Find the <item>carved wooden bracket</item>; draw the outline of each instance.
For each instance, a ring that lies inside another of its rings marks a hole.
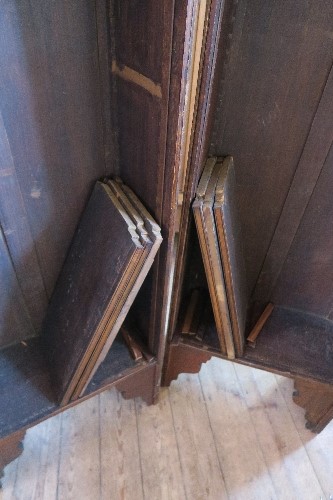
[[[3,471],[4,467],[21,455],[23,451],[23,440],[25,435],[25,431],[20,431],[1,440],[0,441],[0,480],[3,475]]]
[[[115,384],[116,388],[120,391],[124,399],[131,399],[136,397],[140,397],[149,405],[154,403],[157,396],[155,389],[155,377],[156,363],[149,365],[142,373],[136,373],[135,378],[131,377],[127,377],[121,380]]]
[[[205,363],[210,360],[214,353],[202,350],[190,345],[179,342],[170,344],[162,385],[165,386],[169,386],[172,381],[177,379],[180,373],[198,373],[203,363]]]
[[[299,378],[295,378],[294,384],[295,390],[293,396],[294,402],[306,410],[305,417],[307,421],[306,427],[315,433],[320,433],[333,417],[333,387],[330,385],[315,381],[307,380]]]

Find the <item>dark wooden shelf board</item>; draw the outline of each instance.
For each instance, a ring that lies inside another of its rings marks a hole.
[[[140,375],[144,376],[145,369],[150,369],[153,362],[148,364],[144,361],[137,363],[132,359],[124,342],[120,336],[115,339],[109,353],[92,380],[88,387],[84,397],[61,408],[56,404],[49,374],[40,345],[38,338],[28,340],[0,351],[0,398],[1,402],[0,423],[0,439],[17,431],[34,425],[46,418],[58,413],[103,390],[116,384],[121,380],[132,376],[136,378]]]
[[[333,383],[333,322],[320,317],[295,310],[279,307],[275,307],[272,314],[264,326],[257,340],[255,348],[247,347],[242,360],[263,367],[271,368],[278,371],[306,377],[328,383]]]
[[[255,348],[247,347],[243,356],[233,361],[292,377],[297,376],[326,383],[333,384],[333,322],[320,317],[295,310],[279,307],[275,307],[272,314],[266,323],[257,339]],[[176,336],[172,343],[176,347],[180,345],[183,349],[186,345],[190,351],[202,351],[205,358],[208,350],[214,356],[226,359],[220,352],[216,343],[216,335],[213,317],[207,324],[204,342],[197,341],[194,337]]]

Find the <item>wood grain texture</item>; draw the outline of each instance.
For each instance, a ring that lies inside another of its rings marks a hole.
[[[205,397],[208,415],[215,441],[220,464],[223,471],[228,498],[237,499],[246,495],[250,498],[276,498],[273,484],[268,472],[268,468],[262,450],[258,441],[252,421],[248,417],[244,426],[244,417],[247,413],[246,403],[241,394],[241,386],[238,380],[232,363],[224,363],[222,371],[220,368],[219,361],[213,358],[210,370],[204,364],[200,377]],[[242,443],[242,454],[234,445],[235,434],[238,441]],[[257,481],[259,477],[263,478],[262,482]]]
[[[311,490],[311,496],[319,496],[324,494],[320,482],[314,470],[311,462],[298,434],[295,430],[295,424],[289,411],[280,389],[280,382],[284,379],[258,370],[250,370],[246,367],[239,365],[234,365],[235,372],[241,388],[243,398],[246,403],[257,440],[267,465],[277,498],[306,498]]]
[[[112,58],[114,50],[114,39],[113,26],[111,21],[112,13],[112,4],[105,0],[95,0],[98,53],[98,64],[100,84],[101,103],[102,113],[103,140],[104,150],[105,174],[110,176],[119,174],[119,159],[117,139],[116,104],[117,101],[115,83],[112,74]]]
[[[99,498],[101,493],[100,484],[100,432],[98,414],[99,416],[99,398],[94,398],[87,402],[85,415],[80,412],[79,407],[73,408],[66,412],[62,415],[62,424],[61,447],[60,451],[62,460],[59,465],[59,469],[57,487],[57,494],[58,498],[63,498],[74,499],[80,496],[88,500],[89,497]],[[77,440],[76,435],[85,435],[85,439]]]
[[[312,431],[318,433],[322,431],[329,423],[333,417],[333,389],[331,385],[318,383],[318,382],[295,377],[295,391],[293,395],[293,401],[306,410],[305,417],[307,421],[306,427]]]
[[[164,240],[161,250],[143,289],[140,294],[147,305],[145,320],[138,324],[143,336],[148,340],[150,350],[158,356],[161,366],[164,353],[167,305],[170,288],[170,277],[165,267],[173,244],[174,226],[171,215],[176,202],[174,187],[176,172],[171,162],[165,169],[168,137],[174,138],[174,131],[169,128],[169,107],[170,73],[172,54],[173,25],[175,2],[164,0],[157,5],[151,2],[145,6],[130,2],[117,2],[115,6],[115,28],[116,44],[115,57],[118,67],[122,64],[149,78],[161,87],[161,98],[153,96],[137,83],[130,83],[117,77],[117,98],[119,133],[119,157],[120,173],[125,183],[131,187],[161,226]],[[158,8],[158,14],[152,23],[151,15],[156,12]],[[142,34],[145,25],[147,33]],[[174,54],[177,60],[180,54]],[[117,39],[122,42],[117,45]]]
[[[178,448],[180,452],[180,459],[183,476],[182,478],[184,485],[186,497],[190,499],[195,498],[203,498],[210,499],[227,498],[226,482],[223,471],[220,466],[216,443],[213,435],[209,430],[209,416],[205,399],[205,394],[202,389],[201,382],[198,376],[184,375],[172,385],[172,389],[168,391]]]
[[[230,28],[229,24],[233,17],[232,1],[221,2],[213,0],[207,4],[202,58],[198,78],[198,90],[195,117],[193,126],[189,158],[184,177],[184,194],[182,202],[182,210],[179,223],[180,230],[175,267],[176,279],[173,288],[173,294],[170,309],[170,321],[168,335],[170,339],[175,331],[181,299],[181,293],[184,280],[185,266],[187,258],[188,246],[191,229],[190,207],[194,197],[198,182],[207,158],[216,99],[217,98],[218,68],[222,53],[225,54]],[[221,51],[216,50],[219,46]]]
[[[333,382],[332,355],[332,322],[320,317],[295,310],[275,307],[257,339],[255,348],[248,347],[244,354],[244,361],[256,363],[264,368],[275,369],[286,374],[298,375],[329,383]]]
[[[52,390],[50,377],[40,348],[38,339],[29,339],[24,344],[20,343],[1,351],[0,362],[0,398],[2,402],[2,410],[0,416],[0,437],[10,436],[9,435],[24,428],[34,421],[39,420],[56,409]]]
[[[19,271],[24,269],[23,282],[29,278],[25,267],[36,251],[41,274],[49,298],[52,292],[80,215],[95,180],[105,173],[103,146],[102,116],[96,26],[95,3],[61,1],[48,7],[41,0],[33,3],[25,0],[16,5],[9,1],[3,2],[0,18],[0,30],[3,35],[0,48],[1,100],[1,112],[22,197],[22,203],[17,199],[17,211],[24,205],[27,216],[27,226],[21,234],[24,239],[16,249],[15,261]],[[30,286],[40,290],[40,280],[34,277]],[[42,319],[38,311],[38,322]]]
[[[233,155],[236,167],[237,194],[240,211],[249,291],[253,290],[285,201],[314,118],[332,63],[332,38],[328,35],[332,21],[333,12],[331,3],[314,1],[298,3],[287,1],[282,9],[280,5],[262,1],[250,2],[243,0],[238,2],[228,62],[224,76],[220,76],[220,101],[215,113],[215,122],[210,154],[217,155]]]
[[[14,162],[7,134],[0,109],[0,220],[5,240],[25,305],[30,321],[27,321],[26,338],[31,334],[31,322],[35,333],[39,333],[42,320],[44,316],[48,300],[39,264],[35,245],[29,224],[28,215],[26,211]],[[17,340],[21,339],[20,331],[12,328],[12,337]],[[15,295],[11,294],[10,287],[7,287],[8,301],[15,301]],[[2,331],[6,330],[5,326]]]
[[[306,311],[324,317],[332,319],[333,297],[332,251],[333,245],[333,240],[331,228],[331,223],[333,216],[333,206],[331,192],[333,185],[333,147],[331,147],[304,214],[294,238],[275,288],[272,293],[272,299],[282,305]],[[331,132],[333,133],[333,122]]]
[[[98,182],[95,187],[88,204],[82,216],[64,266],[59,277],[48,311],[43,330],[43,341],[58,399],[63,404],[68,403],[88,361],[108,324],[109,319],[114,314],[134,271],[141,261],[146,249],[141,244],[133,222],[128,217],[107,186]]]
[[[235,356],[235,351],[231,328],[230,313],[227,296],[226,285],[224,277],[213,209],[217,182],[221,172],[222,164],[216,161],[216,158],[210,158],[207,162],[198,186],[196,198],[192,206],[196,224],[203,260],[205,268],[217,331],[220,341],[222,353],[227,355],[232,360]]]
[[[321,174],[330,169],[333,156],[328,157],[333,139],[333,67],[332,67],[326,83],[299,161],[286,199],[263,265],[254,293],[256,301],[264,301],[270,298],[292,245],[296,234],[302,222],[303,216],[307,214],[308,203],[316,204],[316,213],[321,212],[321,221],[330,215],[329,210],[321,211],[317,205],[320,199],[325,195],[322,191],[319,195],[317,185],[325,182],[326,189],[333,183],[331,179],[320,180]],[[286,273],[292,273],[295,280],[297,280],[299,271],[291,271],[290,266]],[[284,287],[289,293],[288,284],[284,283]],[[310,262],[308,254],[305,261]],[[300,268],[305,265],[298,262]],[[328,239],[325,233],[322,237]],[[314,223],[313,229],[317,228]],[[310,232],[308,227],[306,232]],[[288,299],[284,302],[288,304]]]
[[[223,161],[216,187],[214,206],[214,215],[225,284],[228,305],[232,329],[232,334],[236,355],[240,356],[243,354],[245,339],[245,331],[248,299],[247,295],[246,286],[245,266],[243,254],[241,228],[239,217],[239,208],[236,203],[235,176],[233,161],[232,157],[227,157]]]
[[[30,432],[27,432],[24,442],[24,448],[26,452],[16,464],[16,482],[15,495],[19,498],[26,500],[30,498],[43,499],[44,491],[50,488],[50,499],[55,499],[57,492],[58,468],[58,461],[60,457],[61,425],[61,417],[55,417],[54,421],[50,421],[46,422],[37,438],[39,439],[34,439]],[[25,485],[17,481],[17,477],[29,476],[32,481]]]
[[[329,497],[333,491],[332,482],[332,477],[330,472],[332,469],[332,458],[327,443],[331,442],[333,430],[333,424],[326,426],[323,432],[315,436],[310,430],[305,427],[303,423],[304,415],[304,409],[294,403],[293,398],[293,393],[292,388],[295,381],[291,380],[283,379],[283,383],[281,383],[281,377],[276,377],[279,387],[285,401],[303,445],[308,455],[325,495]]]
[[[189,346],[182,346],[182,344],[172,342],[169,346],[167,361],[164,367],[164,372],[162,380],[162,386],[169,386],[173,380],[176,380],[181,373],[199,373],[202,364],[210,360],[214,354],[208,351],[198,350],[193,349]]]
[[[164,389],[161,393],[158,403],[147,408],[139,401],[136,404],[139,443],[140,449],[142,475],[144,479],[143,486],[144,498],[184,498],[184,485],[182,479],[182,473],[171,410],[170,403],[167,392]]]
[[[25,301],[22,291],[19,285],[16,273],[1,225],[0,228],[0,279],[1,283],[0,292],[0,324],[1,328],[0,332],[0,343],[1,347],[14,343],[19,340],[23,340],[24,338],[33,336],[35,332]]]
[[[110,498],[120,499],[130,498],[134,495],[139,500],[143,500],[142,477],[140,458],[140,453],[137,424],[136,405],[133,400],[125,401],[120,394],[112,391],[107,391],[100,395],[100,448],[101,456],[100,460],[101,466],[100,474],[101,476],[101,498],[106,500]]]
[[[127,66],[132,68],[156,82],[162,82],[163,60],[162,56],[164,39],[163,35],[167,27],[167,23],[169,20],[169,3],[164,1],[157,3],[152,0],[143,3],[138,0],[132,1],[128,1],[116,0],[113,7],[115,22],[116,56],[117,62],[122,66]]]
[[[148,498],[162,498],[203,500],[265,498],[281,500],[286,497],[309,500],[316,498],[329,498],[333,491],[331,440],[333,428],[331,423],[317,436],[304,427],[304,410],[292,402],[293,380],[216,359],[206,364],[199,375],[181,375],[166,392],[162,405],[149,408],[137,401],[126,401],[114,390],[105,392],[95,398],[99,403],[84,402],[75,409],[44,422],[27,432],[24,452],[18,459],[6,467],[1,494],[4,500],[19,498],[25,500],[57,499],[57,482],[64,498],[71,497],[70,484],[77,497],[90,499],[87,481],[98,498],[128,500]],[[235,425],[233,434],[226,435],[230,425]],[[86,433],[92,450],[84,444]],[[97,441],[99,442],[100,458],[96,456]],[[96,489],[96,481],[100,481],[100,494]],[[235,461],[245,465],[241,467],[234,467]],[[251,446],[250,456],[243,452]],[[102,465],[96,474],[96,463]],[[173,459],[175,467],[167,465]],[[59,455],[59,441],[62,451]]]
[[[23,344],[21,343],[0,351],[0,395],[3,407],[0,417],[0,440],[22,429],[26,429],[51,416],[61,412],[65,409],[78,403],[78,401],[72,402],[66,407],[59,407],[56,402],[51,383],[50,376],[38,339],[30,339]],[[144,361],[137,364],[133,361],[123,340],[117,338],[104,361],[91,382],[82,400],[90,398],[92,394],[98,393],[110,387],[121,385],[119,390],[126,391],[129,396],[131,389],[135,397],[141,395],[148,401],[152,401],[155,385],[154,371],[157,360],[153,359],[148,363]],[[122,386],[122,378],[126,378]]]
[[[137,236],[142,246],[142,251],[141,256],[130,275],[124,283],[123,288],[119,284],[117,288],[119,296],[104,327],[99,339],[95,345],[94,349],[90,354],[87,360],[82,359],[83,371],[72,395],[72,399],[83,395],[86,388],[101,364],[107,355],[118,332],[132,305],[134,300],[144,281],[152,265],[157,252],[162,241],[159,228],[155,222],[141,205],[140,208],[144,213],[149,225],[149,232],[145,225],[145,221],[142,214],[137,209],[126,195],[124,190],[120,187],[122,183],[109,180],[107,186],[119,204],[126,213],[135,230]],[[152,225],[156,231],[152,231]],[[133,192],[132,197],[136,198]]]
[[[25,431],[20,431],[4,439],[0,440],[0,480],[3,475],[3,471],[4,467],[17,458],[23,451],[23,440],[25,435]],[[1,482],[0,485],[1,488]]]

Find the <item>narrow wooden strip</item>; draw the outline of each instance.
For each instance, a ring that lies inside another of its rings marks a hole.
[[[137,421],[134,400],[125,400],[118,391],[113,389],[102,393],[99,397],[100,399],[100,436],[101,458],[101,495],[100,500],[119,499],[131,499],[133,496],[139,500],[143,500],[141,468],[140,463],[140,453],[138,439]]]
[[[201,383],[209,418],[208,422],[212,429],[215,444],[227,491],[228,499],[232,500],[247,499],[277,499],[274,488],[264,456],[256,435],[255,428],[249,414],[245,399],[242,393],[242,388],[235,372],[233,364],[228,361],[212,358],[201,370],[199,376]]]
[[[123,325],[120,331],[134,361],[139,361],[143,358],[143,354],[140,349],[140,348],[130,334],[128,330],[125,326],[124,326]]]
[[[63,414],[63,442],[61,460],[59,472],[58,498],[74,499],[75,498],[101,498],[100,483],[100,442],[99,438],[100,434],[99,417],[99,398],[95,397],[81,405],[71,409]]]
[[[112,72],[119,77],[125,80],[135,84],[143,88],[152,95],[159,98],[162,98],[162,94],[161,85],[157,84],[147,77],[140,73],[127,66],[123,66],[120,68],[115,60],[112,63]]]
[[[184,107],[183,112],[180,117],[181,122],[180,147],[180,163],[178,175],[179,180],[178,184],[179,194],[183,193],[187,174],[190,146],[193,133],[193,121],[195,114],[197,105],[199,76],[200,72],[200,65],[202,61],[202,52],[205,36],[205,23],[207,8],[207,0],[204,0],[192,6],[192,15],[188,16],[187,27],[187,32],[185,35],[185,39],[189,38],[190,52],[184,51],[184,61],[183,63],[186,68],[186,76],[181,83],[185,86]]]
[[[267,304],[267,305],[259,319],[247,338],[247,342],[251,347],[255,347],[256,340],[261,331],[272,312],[275,306],[271,303]]]
[[[245,277],[245,264],[243,255],[242,244],[241,226],[238,213],[238,207],[236,203],[236,183],[235,174],[232,157],[226,157],[223,162],[219,178],[217,183],[214,207],[214,214],[225,283],[232,327],[233,338],[237,355],[242,356],[244,349],[244,340],[247,306],[247,293]]]
[[[180,460],[182,468],[182,474],[187,500],[196,499],[215,500],[228,498],[225,483],[216,448],[215,438],[209,423],[209,419],[200,381],[197,374],[189,375],[182,374],[169,388],[169,397],[177,442],[180,452]]]
[[[272,239],[254,291],[254,299],[260,301],[265,301],[269,300],[293,241],[294,237],[302,219],[331,146],[333,138],[333,66],[332,66],[306,141],[291,185]]]
[[[216,295],[217,309],[213,315],[219,316],[218,331],[219,337],[223,337],[225,341],[227,355],[229,359],[235,358],[235,352],[228,303],[225,283],[217,235],[213,209],[214,200],[217,181],[222,167],[222,163],[217,163],[215,167],[206,191],[202,211],[204,223],[206,230],[206,241],[210,258],[212,277],[214,284],[214,292]]]
[[[179,453],[172,417],[170,403],[167,390],[162,390],[158,404],[147,407],[139,401],[135,402],[137,413],[138,431],[143,482],[144,498],[149,499],[185,499],[186,497]]]
[[[198,310],[199,301],[200,297],[200,290],[196,289],[193,289],[191,295],[190,300],[188,305],[183,323],[181,333],[184,334],[193,334],[197,333],[193,330],[193,321],[196,314]]]

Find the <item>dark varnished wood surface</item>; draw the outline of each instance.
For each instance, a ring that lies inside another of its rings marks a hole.
[[[13,293],[12,287],[7,287],[1,292],[7,291],[7,298],[2,300],[2,305],[5,301],[8,307],[14,306],[15,300],[19,301],[20,294],[23,302],[22,307],[27,317],[24,337],[28,337],[39,331],[47,303],[47,295],[39,265],[38,256],[29,223],[28,215],[23,199],[11,149],[0,109],[0,219],[3,230],[3,238],[7,247],[19,287],[19,293]],[[9,340],[14,341],[22,338],[22,334],[10,324],[2,324],[0,338],[0,345],[5,345]],[[10,339],[4,338],[10,333]],[[5,318],[5,313],[0,317]]]
[[[163,342],[160,344],[161,319],[166,309],[164,287],[169,278],[165,272],[165,264],[172,240],[170,221],[170,205],[163,202],[164,198],[172,189],[176,172],[172,169],[167,174],[165,168],[168,133],[173,138],[174,131],[168,129],[169,96],[174,7],[174,1],[140,3],[127,1],[115,2],[114,9],[115,59],[120,72],[116,78],[117,96],[117,117],[119,129],[119,166],[121,177],[135,192],[162,228],[163,243],[159,255],[142,292],[132,310],[134,317],[137,304],[146,303],[146,316],[143,321],[138,318],[140,328],[148,340],[152,351],[156,354],[160,350],[163,357]],[[120,73],[125,66],[131,70],[130,76]],[[150,92],[151,87],[157,88],[157,92]],[[150,81],[142,79],[142,75]],[[181,55],[175,54],[176,59]]]
[[[5,239],[1,225],[0,227],[0,316],[0,339],[2,345],[11,344],[18,340],[22,340],[28,336],[33,336],[35,332],[31,319],[25,305],[24,297],[18,282],[17,277],[9,251]]]
[[[6,175],[1,177],[1,221],[5,227],[6,237],[29,314],[38,332],[45,312],[47,301],[51,294],[81,212],[95,180],[105,173],[103,144],[101,86],[99,76],[99,54],[97,40],[95,6],[94,2],[60,1],[48,6],[42,1],[32,2],[24,1],[17,3],[6,1],[2,4],[0,18],[0,30],[3,36],[0,46],[0,92],[2,123],[0,127],[1,143],[6,143],[6,157],[0,169],[9,169]]]
[[[22,429],[36,420],[42,419],[56,409],[55,397],[52,390],[50,378],[45,360],[41,351],[38,339],[29,339],[24,344],[20,343],[15,346],[2,350],[0,354],[0,395],[2,407],[0,418],[0,437],[3,437]]]
[[[144,247],[139,243],[139,234],[129,228],[129,222],[135,228],[134,224],[124,218],[120,208],[112,198],[108,187],[98,181],[79,224],[68,255],[62,269],[48,309],[42,335],[42,339],[53,377],[54,386],[60,402],[65,396],[65,403],[71,395],[69,388],[73,391],[73,378],[77,382],[105,327],[107,319],[115,310],[116,305],[121,299],[130,277],[143,255]],[[82,364],[83,359],[87,360]]]
[[[25,431],[20,431],[6,438],[0,442],[0,481],[3,474],[3,468],[12,461],[19,457],[23,451],[23,440],[25,435]],[[0,489],[1,487],[1,481],[0,483]]]
[[[225,75],[221,80],[220,104],[215,114],[215,122],[210,153],[221,155],[230,154],[234,157],[238,187],[238,199],[241,215],[249,291],[253,289],[278,220],[321,97],[332,62],[333,39],[328,35],[332,25],[333,7],[325,1],[298,2],[288,1],[283,5],[273,2],[241,0],[237,5],[231,45]]]
[[[275,289],[271,295],[274,302],[306,311],[328,318],[333,319],[332,313],[333,307],[333,233],[332,229],[333,211],[333,199],[332,195],[333,181],[333,147],[331,147],[308,205],[292,244]],[[332,138],[333,136],[333,122],[332,124]]]
[[[293,399],[295,403],[306,410],[305,417],[307,421],[306,426],[307,428],[316,433],[321,432],[333,417],[333,386],[326,384],[321,384],[313,381],[300,378],[296,378],[294,383],[295,390],[293,394]]]
[[[133,1],[115,0],[113,8],[115,23],[116,57],[118,64],[130,67],[153,80],[155,82],[161,83],[162,79],[163,51],[164,38],[163,34],[167,28],[167,24],[169,20],[169,11],[171,2],[162,1],[158,2],[151,0],[144,2],[137,0]]]
[[[315,240],[312,229],[308,227],[305,233],[301,226],[305,226],[302,222],[303,217],[308,218],[309,213],[315,205],[317,213],[320,220],[318,228],[321,232],[321,238],[329,240],[325,227],[330,219],[331,211],[326,201],[325,211],[321,205],[321,196],[325,196],[330,187],[332,181],[326,173],[332,164],[332,156],[329,152],[333,141],[333,67],[332,67],[326,83],[299,161],[286,199],[257,282],[254,294],[256,300],[265,300],[273,294],[271,301],[281,303],[274,293],[274,289],[286,260],[289,252],[293,253],[294,239],[302,239],[303,243],[310,240]],[[305,262],[297,268],[288,266],[288,272],[298,280],[302,279],[303,267],[312,267],[312,260],[308,254]],[[323,187],[323,178],[326,183]],[[293,306],[298,308],[299,304]]]
[[[275,307],[271,315],[265,324],[257,339],[255,348],[251,347],[246,348],[243,356],[235,359],[236,362],[247,364],[251,366],[275,372],[285,376],[302,378],[326,384],[333,384],[333,323],[318,316],[303,313],[299,311],[279,307]],[[216,329],[212,312],[205,317],[205,333],[202,341],[198,342],[195,338],[188,336],[176,336],[172,344],[174,352],[181,345],[183,349],[183,372],[187,371],[187,366],[191,361],[190,353],[187,359],[185,345],[191,354],[193,350],[197,359],[201,351],[204,359],[208,350],[212,355],[225,358],[225,355],[221,354],[217,341]],[[166,370],[175,370],[172,361],[167,361]],[[180,362],[176,361],[177,367]]]
[[[275,307],[271,315],[265,324],[257,339],[255,348],[248,347],[245,352],[244,359],[249,362],[253,362],[264,367],[271,367],[284,372],[301,375],[306,377],[313,378],[329,383],[333,383],[333,323],[320,317],[299,311],[279,307]]]
[[[191,204],[194,198],[197,184],[207,158],[214,117],[214,111],[216,104],[218,85],[218,75],[220,71],[223,57],[228,51],[230,28],[232,24],[234,6],[232,0],[223,2],[212,0],[207,6],[204,48],[199,75],[199,85],[197,97],[195,122],[193,126],[191,142],[191,148],[185,180],[184,195],[181,215],[178,247],[175,273],[177,277],[174,284],[169,327],[169,339],[173,335],[177,322],[177,318],[181,301],[182,288],[187,286],[184,282],[184,277],[187,259],[187,252],[192,248],[189,244],[191,231]]]
[[[60,412],[73,405],[77,404],[79,400],[61,408],[56,403],[55,396],[43,352],[41,348],[39,339],[30,339],[24,344],[20,343],[15,346],[2,350],[0,354],[0,394],[2,409],[0,416],[0,438],[3,438],[21,429],[25,429],[52,415]],[[148,364],[144,362],[136,364],[130,356],[127,348],[122,339],[117,337],[109,354],[101,365],[85,394],[81,401],[107,388],[121,383],[122,390],[129,392],[133,383],[137,389],[137,395],[141,395],[149,402],[149,394],[153,393],[154,384],[153,373],[154,361]],[[146,369],[150,373],[149,377],[146,376]]]

